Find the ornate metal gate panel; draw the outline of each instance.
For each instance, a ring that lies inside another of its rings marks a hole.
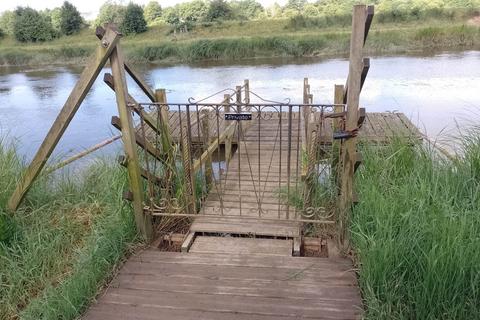
[[[270,104],[249,104],[224,102],[220,104],[141,104],[134,106],[140,116],[137,129],[140,140],[144,140],[144,175],[147,181],[148,200],[144,208],[153,215],[174,216],[190,216],[200,214],[211,216],[236,216],[255,217],[260,219],[291,220],[314,222],[324,222],[331,220],[333,212],[328,209],[328,202],[332,197],[331,155],[332,129],[330,118],[334,113],[334,105]],[[171,149],[164,145],[165,141],[171,141]]]

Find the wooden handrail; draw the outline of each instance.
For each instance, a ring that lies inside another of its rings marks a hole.
[[[206,151],[205,150],[199,158],[199,159],[195,160],[193,167],[193,172],[195,172],[199,170],[201,165],[201,163],[205,162],[206,158],[214,152],[219,146],[223,141],[229,137],[229,135],[233,135],[235,126],[236,123],[231,123],[224,131],[224,132],[209,145]]]

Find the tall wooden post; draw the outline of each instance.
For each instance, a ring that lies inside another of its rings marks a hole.
[[[127,104],[127,88],[124,64],[124,58],[119,46],[111,52],[110,60],[114,82],[114,86],[117,104],[122,130],[122,138],[126,157],[130,188],[133,195],[133,206],[136,224],[139,231],[145,239],[150,240],[153,235],[152,217],[144,213],[143,206],[143,189],[138,156],[132,115]]]
[[[354,5],[352,21],[352,31],[350,45],[350,57],[349,68],[347,102],[347,112],[345,130],[352,131],[357,129],[359,100],[361,85],[361,76],[363,68],[362,52],[365,34],[365,26],[367,15],[366,5]],[[341,249],[344,253],[349,249],[348,228],[349,215],[353,201],[353,184],[356,147],[357,138],[352,137],[347,139],[343,145],[342,156],[342,161],[343,171],[341,174],[341,189],[339,203],[339,214],[338,218],[339,232],[339,244]]]
[[[211,141],[210,134],[210,125],[209,127],[210,120],[209,111],[205,110],[203,111],[204,115],[202,119],[202,130],[203,136],[204,152],[208,150],[209,145]],[[207,192],[210,188],[212,181],[212,157],[210,153],[208,153],[208,154],[205,161],[205,179],[207,188]]]
[[[242,103],[242,96],[241,91],[242,93],[242,87],[240,86],[236,86],[236,93],[235,91],[237,108],[237,113],[241,113],[242,111],[241,105]]]
[[[246,79],[244,81],[244,86],[245,104],[250,104],[250,92],[249,81],[250,80]]]
[[[195,184],[193,168],[193,164],[190,146],[190,141],[188,131],[187,131],[189,127],[187,123],[181,131],[181,137],[182,153],[184,173],[185,187],[184,191],[185,195],[186,213],[191,214],[196,213],[195,190]]]
[[[225,140],[225,159],[227,169],[231,157],[232,145],[232,141],[231,136],[232,135],[228,134]],[[225,93],[223,102],[224,106],[224,112],[227,113],[231,112],[230,105],[230,95]],[[225,129],[227,127],[227,123],[225,121],[224,124]]]
[[[33,183],[43,168],[77,111],[88,92],[104,66],[111,53],[119,41],[121,36],[114,28],[107,28],[107,29],[96,49],[95,53],[91,57],[87,65],[81,74],[80,77],[42,143],[30,164],[18,183],[14,192],[8,202],[8,209],[12,211],[16,210]]]
[[[334,140],[332,147],[332,177],[335,185],[337,188],[339,181],[340,177],[339,176],[339,172],[343,172],[343,170],[339,170],[341,155],[340,155],[342,148],[341,146],[343,141],[339,140]],[[344,94],[344,85],[334,85],[334,105],[335,103],[334,112],[336,113],[340,113],[344,111],[344,107],[342,106],[343,102]],[[333,131],[343,130],[343,124],[341,118],[334,118],[333,123]]]

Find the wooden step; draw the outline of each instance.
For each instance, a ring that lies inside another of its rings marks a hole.
[[[240,217],[211,217],[199,215],[192,224],[190,228],[190,232],[221,233],[243,235],[266,236],[292,238],[299,237],[301,233],[301,224],[295,221],[276,220],[263,220],[253,217],[248,217],[244,216]]]
[[[197,236],[190,248],[189,253],[216,253],[233,254],[264,255],[287,256],[291,256],[292,254],[293,240],[290,239],[286,240],[271,239],[255,238],[227,237],[203,236]]]

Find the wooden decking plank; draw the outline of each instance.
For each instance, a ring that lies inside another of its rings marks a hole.
[[[248,217],[231,218],[231,217],[221,219],[220,217],[202,217],[200,216],[194,220],[190,228],[191,231],[200,232],[204,232],[242,234],[250,234],[272,236],[296,237],[300,235],[300,225],[294,222],[274,221],[268,221],[268,222],[252,219],[247,219]]]
[[[205,253],[190,253],[187,255],[179,254],[176,252],[162,252],[159,254],[158,250],[150,249],[146,249],[140,253],[131,257],[130,260],[143,262],[144,261],[178,264],[197,264],[214,266],[218,265],[229,266],[248,266],[262,268],[271,268],[302,269],[306,268],[311,270],[332,269],[344,272],[348,272],[352,271],[352,265],[351,261],[345,258],[328,259],[313,257],[267,256],[254,256],[234,254],[230,255],[209,254]]]
[[[293,240],[277,240],[273,239],[251,238],[221,237],[203,236],[199,236],[195,240],[190,249],[189,252],[200,253],[212,253],[235,254],[249,254],[256,255],[254,254],[269,255],[285,255],[287,256],[292,255]]]
[[[299,299],[306,300],[317,299],[355,302],[358,298],[359,294],[349,286],[323,286],[319,288],[319,285],[311,284],[290,282],[286,287],[284,283],[278,281],[262,282],[240,279],[220,279],[196,278],[173,278],[164,277],[161,282],[154,277],[147,275],[137,275],[119,274],[110,286],[118,288],[180,293],[185,292],[189,292],[201,294],[207,294],[213,292],[220,294],[240,296],[262,297],[260,296],[276,298],[287,297],[291,299]]]
[[[111,288],[108,293],[102,300],[107,303],[122,304],[155,307],[159,309],[172,309],[221,312],[271,316],[284,315],[295,317],[318,318],[319,316],[336,317],[343,319],[353,319],[360,316],[360,309],[357,310],[351,306],[351,301],[337,301],[333,304],[332,301],[312,300],[308,301],[283,299],[262,297],[254,297],[242,296],[240,300],[237,296],[213,294],[177,293],[171,293],[155,292],[155,296],[149,291],[124,289],[116,288]]]

